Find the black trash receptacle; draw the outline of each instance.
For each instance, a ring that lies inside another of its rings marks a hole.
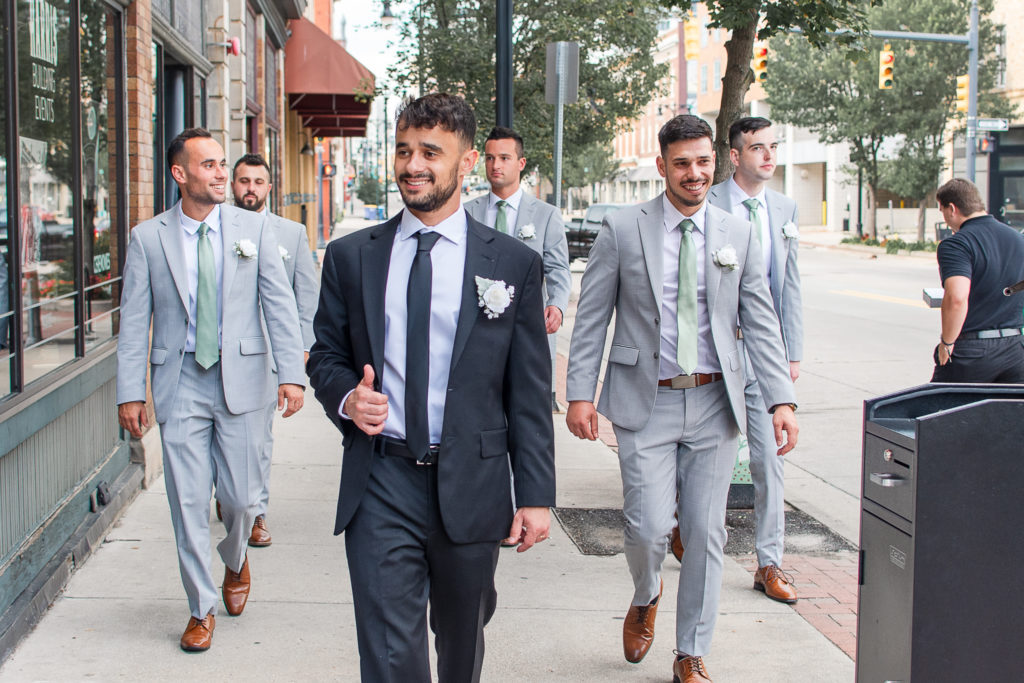
[[[1020,617],[1024,598],[1022,529],[1021,494],[1024,489],[1024,385],[931,384],[866,401],[864,419],[857,683],[880,683],[884,681],[1024,681],[1024,620]]]

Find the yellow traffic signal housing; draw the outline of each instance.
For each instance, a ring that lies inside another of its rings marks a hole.
[[[686,60],[694,60],[699,57],[700,47],[700,27],[697,21],[696,16],[691,13],[685,18],[684,33],[684,56]]]
[[[754,45],[751,67],[754,72],[754,83],[764,84],[767,79],[767,71],[768,49],[767,45],[760,43]]]
[[[969,93],[969,75],[963,75],[956,78],[956,111],[965,113],[968,111]]]
[[[879,89],[888,90],[893,88],[894,80],[893,75],[894,57],[894,53],[890,48],[887,44],[884,49],[879,52],[879,64],[878,85]]]

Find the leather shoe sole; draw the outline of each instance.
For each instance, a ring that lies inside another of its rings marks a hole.
[[[215,625],[215,618],[213,614],[208,614],[205,618],[201,620],[191,616],[187,626],[180,640],[180,646],[183,651],[190,652],[202,652],[210,649],[212,642],[212,635]]]
[[[226,566],[222,590],[222,595],[226,610],[231,617],[241,615],[245,607],[249,593],[251,581],[247,558],[239,572],[235,572]]]

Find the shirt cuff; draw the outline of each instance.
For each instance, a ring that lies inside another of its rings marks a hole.
[[[343,398],[339,406],[338,411],[339,416],[347,420],[352,420],[352,418],[344,411],[344,407],[349,397],[354,391],[354,389],[348,392]]]

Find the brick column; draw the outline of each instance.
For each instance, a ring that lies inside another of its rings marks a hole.
[[[152,117],[153,113],[152,40],[152,23],[151,0],[134,0],[125,11],[127,123],[128,143],[128,211],[129,227],[153,216],[154,212],[154,158]]]

